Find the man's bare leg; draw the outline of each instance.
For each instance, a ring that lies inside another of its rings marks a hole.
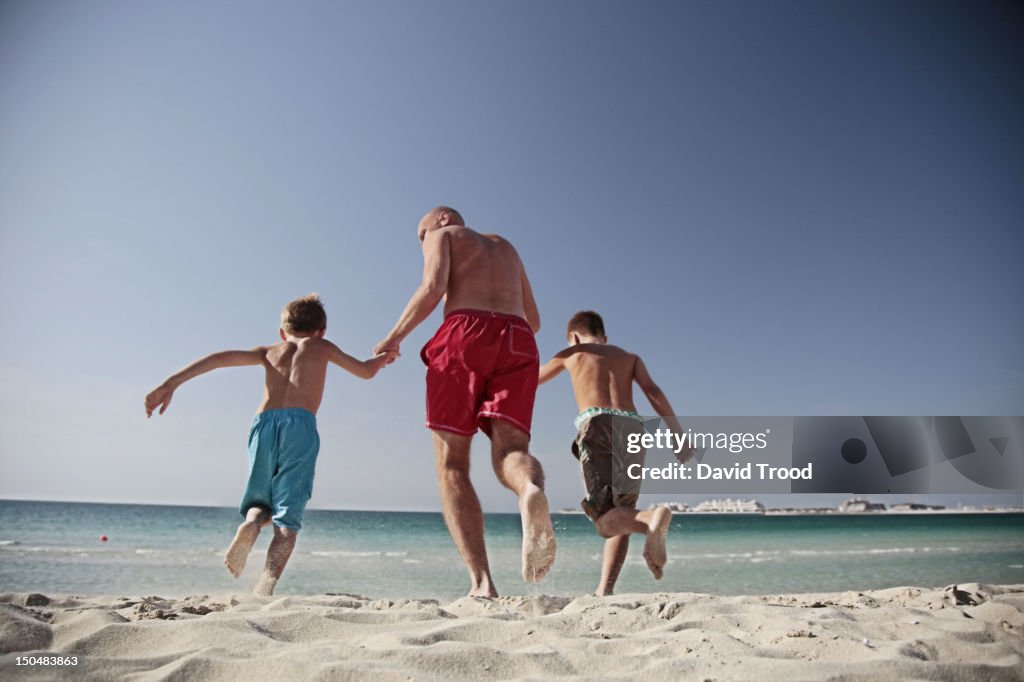
[[[293,551],[297,539],[298,531],[286,528],[275,526],[273,539],[268,549],[264,570],[260,579],[253,590],[254,594],[262,596],[271,596]]]
[[[437,474],[440,491],[442,511],[450,534],[470,574],[471,584],[469,596],[490,597],[498,596],[490,575],[484,539],[484,520],[479,500],[469,478],[469,472],[471,437],[433,430]]]
[[[595,594],[597,596],[607,596],[613,594],[614,588],[628,552],[629,540],[629,535],[620,535],[606,539],[604,546],[601,580]]]
[[[666,539],[672,516],[668,507],[658,507],[654,509],[639,512],[632,508],[618,507],[610,510],[598,518],[596,525],[598,532],[606,538],[633,533],[644,533],[646,537],[643,555],[650,570],[656,579],[661,579],[667,559]]]
[[[492,463],[500,482],[518,495],[523,530],[522,573],[526,582],[539,582],[547,573],[553,564],[556,553],[556,543],[549,512],[548,502],[543,490],[544,481],[542,468],[539,461],[528,453],[529,437],[525,432],[499,419],[491,419]]]
[[[247,511],[246,518],[238,528],[235,536],[225,555],[224,563],[228,571],[237,579],[245,568],[248,556],[262,528],[271,522],[271,517],[269,511],[262,507],[252,507]]]

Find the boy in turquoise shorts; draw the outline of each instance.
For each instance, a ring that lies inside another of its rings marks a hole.
[[[184,382],[217,368],[251,365],[263,366],[265,374],[264,398],[249,433],[249,477],[240,508],[244,518],[225,556],[224,563],[230,573],[237,578],[245,567],[247,558],[262,528],[273,523],[274,537],[268,550],[264,571],[254,590],[257,595],[271,595],[294,548],[305,507],[311,495],[319,444],[315,415],[322,400],[328,362],[333,363],[362,379],[371,379],[385,365],[394,360],[394,354],[382,353],[365,362],[354,359],[325,338],[326,314],[318,295],[312,294],[290,302],[282,311],[279,343],[247,350],[223,351],[204,357],[171,376],[145,397],[145,409],[148,418],[158,408],[162,415],[169,405],[174,392]]]
[[[601,316],[592,311],[581,311],[572,316],[567,329],[567,339],[571,345],[557,354],[540,369],[539,380],[543,384],[564,370],[569,372],[579,410],[575,423],[578,433],[571,449],[579,461],[587,495],[582,504],[583,510],[594,523],[598,533],[606,538],[600,582],[595,594],[602,596],[611,594],[627,553],[630,533],[640,533],[646,536],[643,556],[655,579],[661,579],[667,559],[666,540],[672,514],[666,506],[638,512],[639,482],[616,480],[616,472],[626,471],[627,441],[630,434],[643,434],[645,429],[633,401],[633,382],[640,387],[656,412],[674,433],[684,433],[666,396],[654,382],[640,357],[608,343]],[[679,454],[682,459],[690,458],[692,451],[688,442]],[[642,461],[642,454],[632,456]]]

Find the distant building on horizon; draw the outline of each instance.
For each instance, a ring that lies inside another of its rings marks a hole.
[[[765,508],[759,501],[752,499],[728,499],[709,500],[703,501],[694,507],[694,512],[717,513],[764,513]]]
[[[886,511],[886,505],[882,503],[875,503],[863,498],[851,498],[843,502],[839,507],[839,512],[850,513],[867,512]]]
[[[932,505],[920,503],[912,503],[901,503],[892,505],[889,507],[889,511],[908,511],[931,510],[943,510],[947,508],[943,505]]]

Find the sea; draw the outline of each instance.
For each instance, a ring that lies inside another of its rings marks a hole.
[[[669,561],[662,581],[654,581],[641,557],[643,538],[635,535],[616,592],[702,592],[725,595],[861,590],[907,585],[937,587],[966,582],[1024,584],[1024,514],[730,515],[676,514],[668,535]],[[0,500],[0,592],[39,592],[50,594],[175,597],[247,592],[257,579],[270,534],[264,531],[240,580],[229,576],[221,560],[241,518],[234,508],[74,503]],[[374,598],[425,598],[452,600],[467,593],[468,577],[439,513],[307,510],[294,555],[277,589],[277,594],[351,594]],[[487,546],[493,575],[501,594],[577,596],[592,593],[598,582],[603,541],[585,516],[564,514],[553,516],[559,551],[552,572],[539,584],[525,583],[520,576],[521,523],[517,514],[488,514],[485,521]]]

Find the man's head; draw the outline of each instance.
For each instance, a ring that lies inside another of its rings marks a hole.
[[[459,212],[453,208],[446,206],[439,206],[430,210],[420,221],[417,228],[418,237],[421,242],[424,240],[427,233],[450,225],[465,226],[463,218]]]
[[[318,295],[314,293],[294,300],[287,304],[281,312],[281,334],[282,340],[286,335],[299,336],[323,336],[326,328],[326,312]]]
[[[603,320],[599,314],[593,311],[588,310],[578,312],[572,316],[567,327],[567,339],[571,344],[590,343],[607,343]]]

